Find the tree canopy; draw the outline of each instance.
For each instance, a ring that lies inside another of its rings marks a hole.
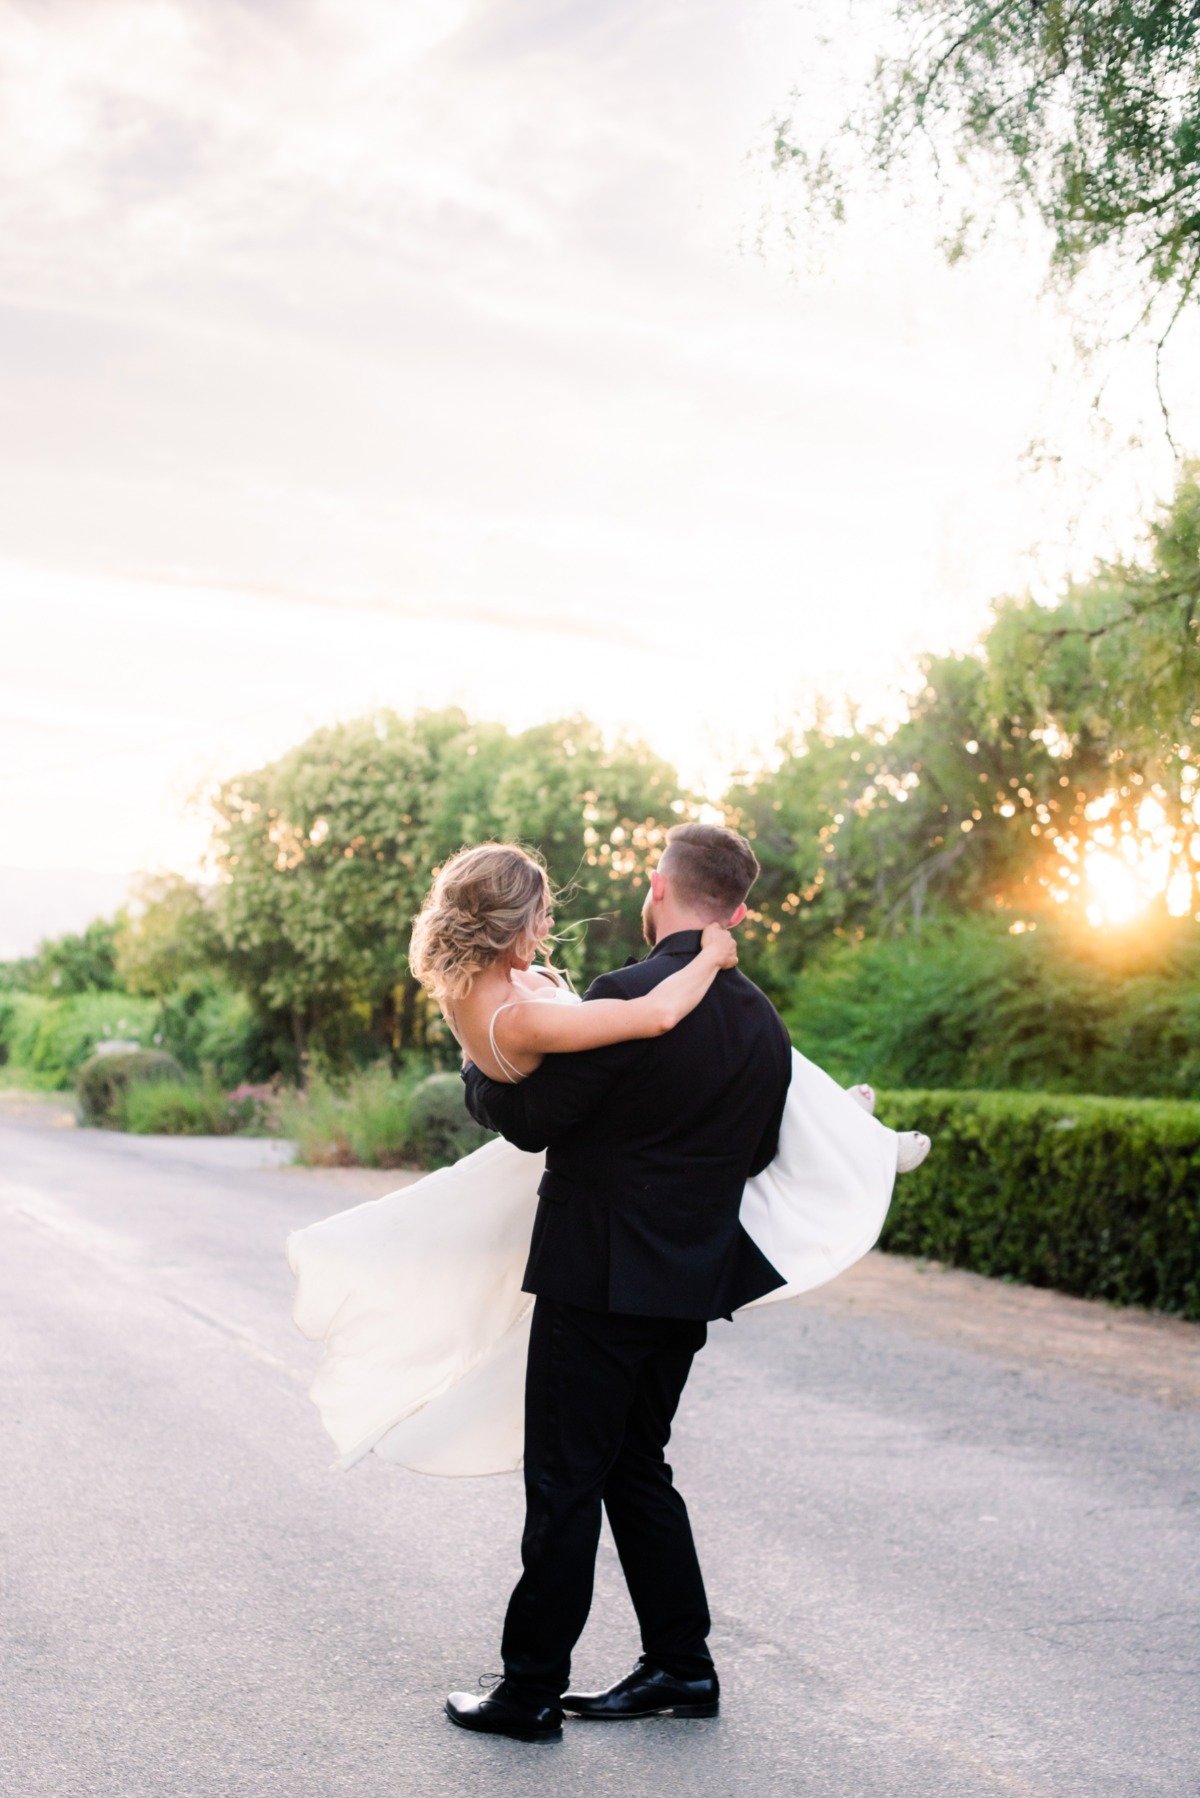
[[[814,200],[841,218],[858,170],[886,177],[919,160],[944,173],[947,161],[984,176],[948,236],[951,255],[958,255],[986,232],[994,215],[985,198],[990,192],[1038,218],[1050,234],[1052,269],[1070,282],[1102,251],[1132,274],[1146,317],[1157,310],[1164,335],[1196,294],[1200,268],[1200,7],[1172,0],[895,0],[891,8],[908,41],[903,53],[879,58],[869,90],[827,142],[812,146],[792,119],[776,128],[776,162],[800,167]]]
[[[819,727],[786,738],[773,765],[735,780],[726,799],[730,820],[753,836],[764,868],[754,925],[754,963],[777,992],[824,942],[919,928],[928,907],[1001,916],[1024,928],[1049,909],[1086,915],[1100,885],[1118,914],[1122,885],[1138,900],[1140,882],[1155,888],[1157,908],[1188,916],[1200,909],[1200,470],[1192,468],[1151,528],[1143,561],[1101,565],[1051,607],[1023,599],[1002,600],[977,652],[925,657],[921,684],[898,725],[835,732]]]
[[[633,951],[639,941],[640,885],[647,858],[672,820],[678,780],[670,766],[640,743],[607,744],[595,724],[578,717],[511,734],[501,725],[472,722],[455,709],[407,718],[386,711],[321,731],[273,764],[227,781],[217,797],[217,861],[222,876],[215,914],[230,975],[264,1012],[288,1017],[299,1055],[315,1044],[337,1057],[356,1032],[377,1046],[398,1050],[424,1044],[438,1023],[405,962],[411,924],[437,867],[460,845],[490,839],[519,841],[539,849],[562,896],[558,911],[560,958],[581,981]]]

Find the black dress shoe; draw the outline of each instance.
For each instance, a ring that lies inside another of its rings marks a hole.
[[[528,1743],[562,1740],[562,1711],[555,1705],[538,1705],[509,1692],[502,1681],[494,1690],[481,1696],[458,1692],[450,1693],[444,1709],[452,1722],[464,1729],[505,1736]]]
[[[590,1720],[630,1720],[660,1716],[683,1718],[703,1718],[717,1716],[719,1708],[719,1683],[715,1670],[704,1678],[682,1679],[640,1661],[625,1679],[596,1694],[565,1693],[561,1701],[564,1712],[574,1718]]]

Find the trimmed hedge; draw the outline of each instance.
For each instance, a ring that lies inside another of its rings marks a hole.
[[[184,1081],[184,1071],[172,1056],[157,1050],[134,1050],[97,1054],[83,1064],[75,1077],[82,1121],[88,1125],[124,1129],[126,1097],[131,1088],[143,1082],[166,1081],[177,1083]]]
[[[894,1129],[921,1129],[933,1138],[934,1148],[921,1168],[898,1179],[881,1246],[888,1249],[1083,1296],[1147,1306],[1200,1320],[1200,1103],[981,1092],[905,1091],[879,1094],[878,1115]]]

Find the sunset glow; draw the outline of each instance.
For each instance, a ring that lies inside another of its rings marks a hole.
[[[1056,904],[1080,906],[1089,925],[1096,929],[1117,928],[1131,924],[1161,901],[1172,917],[1182,917],[1192,909],[1197,896],[1195,878],[1183,852],[1184,848],[1160,801],[1150,795],[1140,802],[1134,823],[1125,818],[1118,824],[1109,820],[1117,798],[1112,793],[1085,808],[1092,827],[1087,838],[1058,838],[1054,846],[1064,859],[1050,890]]]

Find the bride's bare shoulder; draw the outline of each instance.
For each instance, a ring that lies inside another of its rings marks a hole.
[[[529,970],[529,974],[535,977],[552,982],[555,986],[569,990],[569,981],[563,972],[549,964],[540,964]],[[536,983],[533,988],[536,992]]]

